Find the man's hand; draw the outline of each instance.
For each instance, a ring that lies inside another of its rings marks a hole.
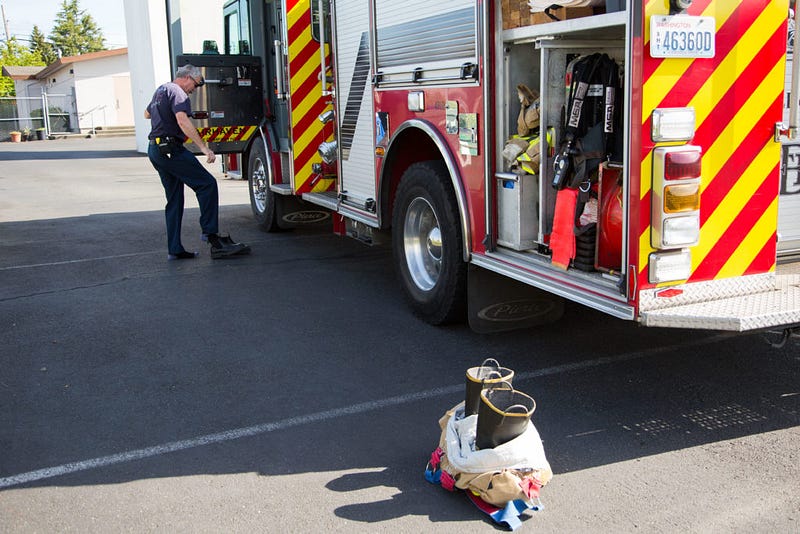
[[[207,157],[207,163],[214,163],[217,157],[200,136],[197,130],[193,125],[185,112],[179,111],[175,115],[178,125],[187,137],[193,141]]]

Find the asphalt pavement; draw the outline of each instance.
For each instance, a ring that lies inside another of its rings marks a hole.
[[[570,303],[562,321],[544,328],[487,335],[474,334],[465,326],[431,327],[411,314],[394,276],[389,246],[368,247],[320,228],[265,234],[251,220],[246,181],[226,179],[214,165],[221,196],[221,229],[252,246],[251,256],[213,261],[200,237],[197,205],[189,193],[183,227],[185,248],[202,252],[195,260],[167,261],[161,184],[145,156],[135,152],[133,137],[0,143],[0,532],[491,532],[499,529],[461,494],[425,482],[422,472],[439,439],[438,418],[463,398],[464,371],[490,356],[516,371],[514,386],[536,398],[534,420],[555,476],[541,493],[544,510],[526,513],[519,532],[797,532],[800,528],[800,429],[800,345],[795,339],[782,349],[771,348],[764,336],[643,328]]]

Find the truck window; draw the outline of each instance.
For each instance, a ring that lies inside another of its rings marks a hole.
[[[225,17],[225,54],[239,54],[238,45],[240,33],[239,30],[239,16],[238,12],[234,12]]]
[[[319,0],[310,0],[311,4],[311,25],[312,37],[315,41],[320,42],[319,31]],[[325,24],[325,42],[330,43],[330,27],[329,4],[327,0],[322,0],[323,6],[323,13]]]
[[[237,0],[232,2],[227,3],[224,8],[224,53],[234,55],[250,55],[252,49],[250,45],[250,37],[251,33],[250,29],[249,10],[249,0]]]

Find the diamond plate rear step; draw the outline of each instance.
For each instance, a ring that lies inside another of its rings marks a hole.
[[[774,278],[774,286],[767,290],[747,294],[714,299],[643,311],[640,316],[641,323],[647,326],[735,331],[741,332],[779,327],[783,328],[800,324],[800,274],[796,274],[797,263],[787,268],[778,267],[778,274]]]

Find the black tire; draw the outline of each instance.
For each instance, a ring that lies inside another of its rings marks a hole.
[[[417,163],[409,167],[403,176],[397,191],[393,210],[392,243],[394,262],[399,279],[414,312],[427,323],[437,325],[462,321],[466,318],[467,265],[463,260],[463,239],[459,214],[453,189],[445,165],[439,161]]]
[[[277,219],[277,212],[276,208],[277,196],[269,187],[269,167],[264,147],[260,141],[256,140],[251,149],[249,155],[247,168],[250,200],[251,208],[254,216],[261,228],[269,232],[274,232],[279,230]]]

